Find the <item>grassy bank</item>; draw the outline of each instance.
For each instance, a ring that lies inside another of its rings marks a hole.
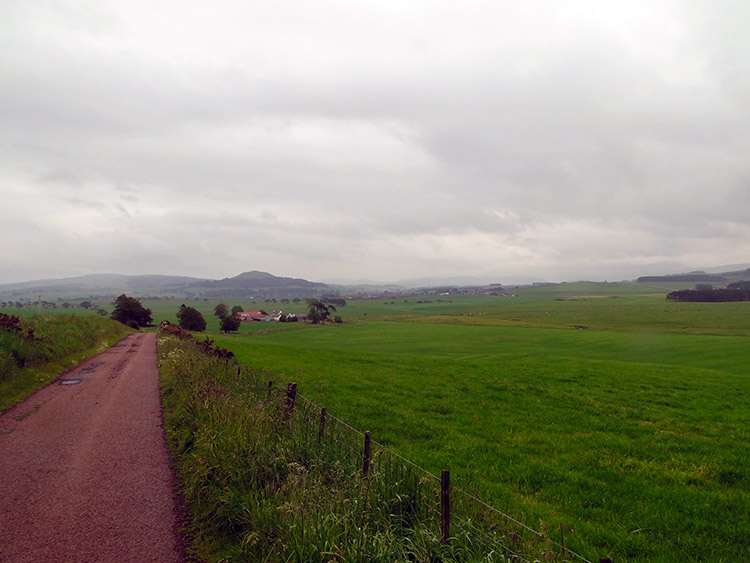
[[[0,314],[0,381],[0,412],[50,382],[61,372],[72,367],[85,358],[103,350],[132,331],[120,323],[101,317],[61,315],[32,316],[20,319],[12,315]]]
[[[159,337],[159,361],[167,432],[191,515],[188,532],[191,555],[204,561],[383,561],[505,561],[499,547],[504,540],[513,549],[555,561],[567,561],[542,538],[521,539],[521,533],[506,527],[489,528],[482,542],[455,526],[450,541],[442,543],[436,514],[440,507],[434,478],[375,444],[366,476],[363,465],[361,435],[342,422],[329,417],[319,438],[320,409],[300,397],[291,415],[281,394],[269,391],[268,382],[276,379],[270,372],[255,371],[222,358],[211,358],[188,337],[172,329],[170,334],[162,332]],[[477,524],[478,514],[457,521],[469,528]]]

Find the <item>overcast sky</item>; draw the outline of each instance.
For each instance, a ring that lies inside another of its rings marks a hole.
[[[645,273],[671,273],[689,268],[750,262],[750,2],[740,1],[388,1],[118,1],[2,0],[0,14],[0,283],[95,273],[172,274],[223,279],[251,269],[308,279],[363,278],[382,281],[431,276],[489,276],[499,283],[517,276],[546,280],[625,279]]]

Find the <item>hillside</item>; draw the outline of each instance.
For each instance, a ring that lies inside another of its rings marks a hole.
[[[250,271],[238,275],[232,278],[226,278],[222,280],[208,281],[194,285],[191,289],[199,291],[201,295],[208,297],[234,297],[238,298],[265,297],[307,297],[317,295],[328,289],[327,284],[312,282],[300,278],[278,277],[266,272],[256,271]]]
[[[78,298],[86,298],[98,296],[113,296],[123,293],[138,295],[184,294],[187,288],[194,284],[203,282],[203,279],[183,276],[149,275],[91,274],[77,277],[54,279],[47,279],[0,285],[0,295],[5,299],[22,300],[26,298],[36,300],[40,294],[47,300],[51,297]]]
[[[94,274],[68,278],[36,280],[18,283],[0,285],[0,299],[14,301],[37,300],[41,294],[43,300],[70,299],[112,298],[123,293],[136,297],[155,296],[161,297],[172,296],[180,298],[207,297],[233,297],[238,298],[267,297],[311,297],[320,295],[330,288],[326,284],[312,282],[298,278],[278,277],[266,272],[248,271],[231,278],[216,280],[183,276],[147,275]]]

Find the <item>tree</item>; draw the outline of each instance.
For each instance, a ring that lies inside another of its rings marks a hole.
[[[150,325],[152,321],[151,310],[143,307],[137,299],[122,294],[116,298],[114,305],[114,309],[111,315],[112,319],[136,329]]]
[[[241,320],[234,316],[227,316],[222,319],[220,328],[224,333],[234,332],[238,331],[241,324]]]
[[[331,304],[335,306],[344,307],[347,303],[345,299],[339,296],[335,295],[324,295],[321,299],[322,303]]]
[[[742,280],[744,281],[740,281],[727,284],[726,288],[729,289],[737,289],[746,290],[746,291],[750,290],[750,281],[748,281]]]
[[[219,318],[222,319],[228,315],[228,309],[227,305],[222,302],[217,305],[214,309],[214,315]]]
[[[337,310],[333,304],[327,305],[321,301],[316,299],[307,299],[308,311],[308,320],[313,324],[321,324],[327,321],[331,322],[331,312]]]
[[[178,311],[177,315],[179,322],[179,326],[185,330],[203,332],[206,327],[206,321],[199,311],[192,307],[188,307],[183,304]]]
[[[231,313],[234,317],[234,315],[239,312],[244,312],[244,309],[240,305],[236,305],[231,308]]]

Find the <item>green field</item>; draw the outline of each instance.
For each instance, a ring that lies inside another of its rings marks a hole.
[[[750,443],[746,420],[750,419],[750,345],[750,304],[680,304],[667,302],[658,289],[616,284],[570,284],[525,290],[513,298],[449,296],[354,302],[339,310],[346,324],[322,327],[261,323],[243,326],[239,335],[215,336],[217,344],[231,348],[241,360],[299,383],[301,392],[359,428],[372,430],[373,437],[435,473],[447,467],[458,486],[478,493],[490,503],[536,527],[566,526],[566,544],[593,560],[605,556],[654,561],[741,561],[750,551]]]
[[[750,303],[673,303],[664,297],[673,288],[632,284],[578,283],[513,290],[515,297],[446,295],[354,301],[338,310],[345,324],[316,327],[300,323],[244,323],[238,335],[217,335],[219,320],[212,314],[217,301],[167,299],[142,301],[152,310],[154,322],[175,319],[182,301],[202,312],[215,343],[232,349],[242,361],[300,384],[300,392],[358,428],[371,430],[373,438],[435,473],[448,467],[456,484],[539,529],[557,530],[564,523],[566,544],[593,561],[605,556],[638,561],[742,561],[750,550],[750,444],[746,420],[750,419],[750,345]],[[303,313],[305,305],[229,299],[227,306]],[[95,310],[57,310],[53,312],[97,317]],[[8,313],[26,316],[37,314],[33,309],[3,309]],[[111,312],[111,303],[95,303]]]

